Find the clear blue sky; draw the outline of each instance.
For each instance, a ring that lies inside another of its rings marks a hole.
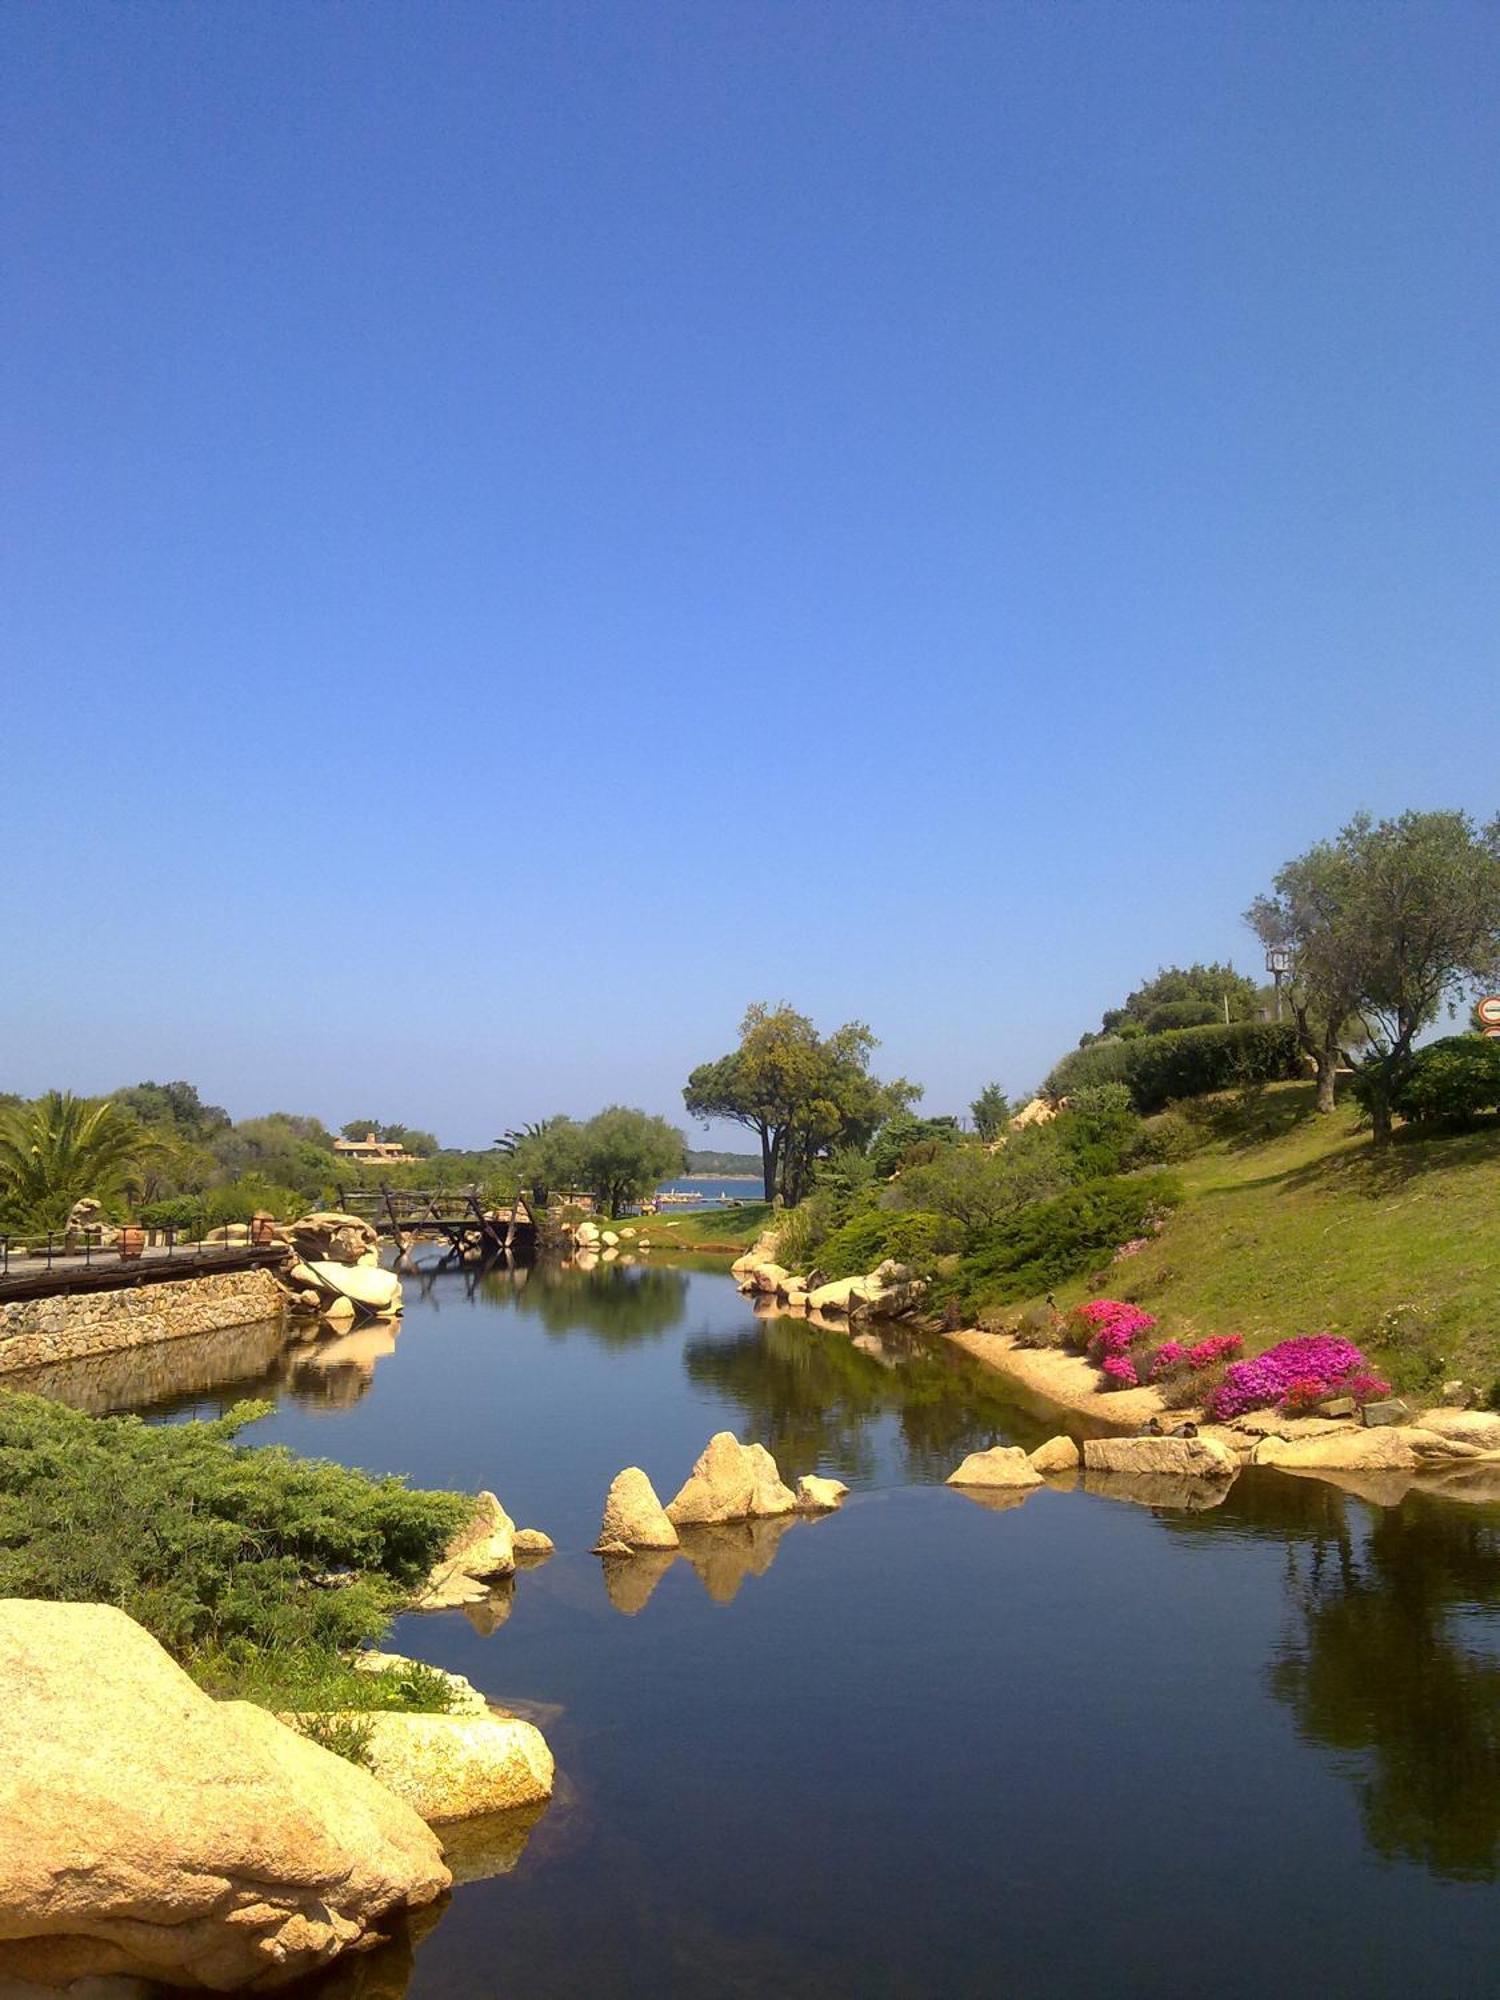
[[[0,21],[3,152],[3,828],[0,1088],[188,1076],[239,1116],[276,1107],[399,1118],[472,1143],[519,1119],[619,1098],[678,1115],[685,1069],[728,1046],[747,1000],[788,998],[827,1026],[861,1015],[936,1110],[959,1109],[989,1077],[1022,1089],[1110,1003],[1164,961],[1255,955],[1238,917],[1279,863],[1361,807],[1498,806],[1500,15],[1492,5],[798,4],[13,4]]]

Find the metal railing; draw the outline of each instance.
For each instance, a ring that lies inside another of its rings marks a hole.
[[[99,1266],[211,1262],[227,1253],[281,1247],[270,1228],[230,1224],[206,1228],[198,1232],[171,1227],[150,1229],[137,1225],[110,1226],[98,1225],[53,1231],[0,1233],[0,1278],[63,1271],[89,1270]]]

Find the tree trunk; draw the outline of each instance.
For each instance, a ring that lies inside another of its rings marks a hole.
[[[763,1124],[759,1127],[761,1147],[763,1189],[765,1203],[769,1204],[773,1201],[775,1192],[775,1158],[770,1129],[767,1125]]]
[[[1339,1053],[1323,1051],[1315,1058],[1317,1081],[1316,1109],[1319,1114],[1332,1113],[1336,1107],[1336,1073]]]

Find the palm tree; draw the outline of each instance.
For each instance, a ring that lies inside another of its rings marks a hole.
[[[506,1156],[514,1155],[519,1145],[528,1140],[542,1137],[553,1123],[552,1119],[546,1118],[539,1121],[525,1123],[520,1129],[509,1128],[501,1138],[494,1141],[494,1150]]]
[[[0,1218],[10,1227],[50,1229],[62,1227],[74,1203],[86,1197],[104,1200],[121,1191],[131,1170],[157,1143],[146,1129],[108,1100],[78,1098],[71,1093],[52,1091],[35,1101],[0,1112]]]

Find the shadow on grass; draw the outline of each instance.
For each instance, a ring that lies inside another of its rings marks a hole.
[[[1279,1176],[1288,1192],[1319,1192],[1355,1198],[1383,1199],[1403,1192],[1432,1173],[1500,1164],[1500,1119],[1492,1119],[1474,1130],[1444,1133],[1413,1126],[1398,1127],[1388,1147],[1376,1148],[1372,1143],[1315,1160]]]

